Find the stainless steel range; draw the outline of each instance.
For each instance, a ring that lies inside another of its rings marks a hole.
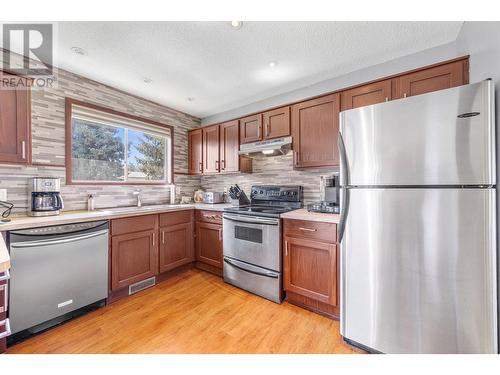
[[[253,186],[251,190],[251,202],[249,206],[226,208],[223,214],[223,248],[224,262],[223,269],[224,281],[278,303],[280,303],[283,297],[282,286],[281,228],[280,214],[302,207],[302,186]]]

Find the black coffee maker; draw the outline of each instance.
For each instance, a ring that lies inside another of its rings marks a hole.
[[[44,178],[36,177],[32,179],[31,194],[31,210],[29,214],[32,216],[45,216],[58,215],[63,207],[64,207],[63,200],[60,193],[60,178]]]

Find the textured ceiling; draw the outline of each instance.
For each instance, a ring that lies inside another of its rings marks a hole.
[[[240,29],[233,29],[228,22],[63,22],[58,25],[57,51],[59,67],[202,118],[278,94],[422,50],[454,41],[459,32],[462,22],[244,22]],[[81,57],[70,50],[76,46],[84,49],[89,53]],[[267,65],[271,61],[276,61],[278,66],[271,68]],[[144,83],[145,76],[153,81],[148,84]]]

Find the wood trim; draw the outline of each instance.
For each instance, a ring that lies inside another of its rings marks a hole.
[[[73,98],[65,97],[65,155],[66,177],[66,185],[121,185],[125,186],[130,185],[170,185],[175,183],[175,174],[174,169],[175,161],[174,157],[175,141],[174,127],[152,120],[144,118],[105,107],[96,104],[84,102]],[[92,109],[122,117],[169,129],[171,138],[171,145],[170,156],[171,160],[170,173],[171,182],[72,182],[72,172],[71,153],[72,145],[71,128],[72,106],[76,105]]]
[[[409,70],[401,72],[353,85],[341,88],[337,90],[325,92],[311,97],[303,98],[299,100],[282,104],[261,110],[257,112],[253,112],[224,120],[224,122],[248,117],[281,108],[287,106],[292,106],[299,103],[319,98],[325,96],[360,87],[366,85],[389,79],[393,79],[404,75],[431,68],[463,60],[467,60],[467,66],[470,55],[464,55],[462,56],[439,62]],[[468,65],[467,67],[467,79],[465,80],[465,84],[469,83]],[[201,128],[214,125],[215,124],[207,124],[199,127]]]

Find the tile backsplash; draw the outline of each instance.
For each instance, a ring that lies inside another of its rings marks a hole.
[[[65,175],[65,98],[68,97],[114,109],[174,126],[174,159],[175,185],[180,187],[182,195],[192,195],[200,186],[200,178],[195,176],[187,176],[187,130],[200,127],[200,120],[194,117],[128,94],[97,82],[63,70],[58,70],[56,88],[32,89],[32,144],[33,166],[0,165],[0,188],[7,188],[7,200],[15,204],[15,212],[24,211],[29,207],[28,194],[28,184],[31,177],[40,176],[60,177],[62,181],[62,194],[65,201],[65,210],[85,209],[88,194],[95,194],[95,207],[107,207],[131,205],[136,201],[132,193],[137,190],[142,191],[141,198],[145,204],[170,202],[170,186],[148,185],[128,186],[64,185]]]
[[[249,174],[234,174],[201,176],[201,185],[205,191],[222,191],[232,185],[238,184],[249,196],[251,185],[302,185],[304,190],[304,204],[320,200],[320,176],[329,174],[339,170],[334,168],[325,168],[298,170],[293,170],[293,153],[290,152],[286,155],[269,157],[261,156],[253,159],[253,173]]]

